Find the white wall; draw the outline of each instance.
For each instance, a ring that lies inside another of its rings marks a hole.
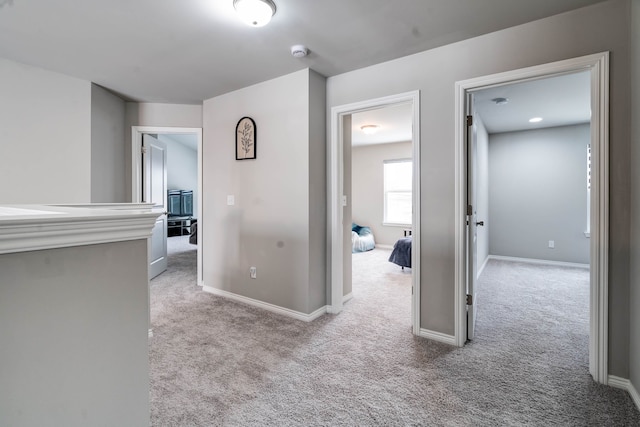
[[[636,391],[640,392],[640,221],[637,220],[640,216],[640,119],[640,83],[638,79],[640,75],[640,0],[635,0],[631,2],[632,8],[631,18],[632,22],[632,32],[631,36],[632,46],[631,55],[632,61],[631,76],[635,76],[631,80],[632,95],[631,106],[631,124],[632,128],[631,141],[631,160],[632,182],[631,203],[631,217],[636,219],[631,222],[631,233],[632,243],[631,247],[630,308],[630,379]]]
[[[0,179],[3,183],[0,193],[0,203],[88,203],[91,197],[91,86],[89,82],[0,58]]]
[[[310,195],[324,188],[322,183],[316,188],[314,182],[326,180],[325,166],[322,158],[311,158],[312,154],[324,148],[324,134],[310,136],[311,122],[324,122],[324,96],[312,102],[309,95],[319,95],[316,82],[321,77],[307,69],[207,100],[204,105],[203,177],[206,191],[202,196],[204,225],[203,230],[204,286],[233,293],[307,314],[324,305],[324,280],[312,282],[310,276],[311,253],[325,251],[325,214],[312,214]],[[257,130],[257,160],[235,161],[235,130],[237,122],[244,116],[254,118]],[[249,266],[257,266],[257,279],[249,279]],[[235,196],[235,205],[227,205],[227,195]],[[314,102],[321,102],[320,107],[309,107]],[[323,298],[319,302],[312,294]],[[319,115],[311,121],[311,114]],[[311,234],[316,237],[310,242]]]
[[[489,135],[489,216],[491,223],[489,238],[490,255],[494,255],[589,264],[589,240],[584,234],[587,229],[587,195],[586,178],[587,172],[586,155],[587,147],[590,142],[590,125],[577,125]],[[555,242],[555,248],[548,248],[550,239]]]
[[[197,216],[198,208],[198,166],[197,159],[198,161],[197,151],[171,138],[171,134],[159,134],[157,138],[167,144],[167,190],[193,190],[193,208],[194,216]]]
[[[609,260],[609,373],[623,377],[629,377],[629,224],[630,153],[629,112],[629,0],[614,0],[526,24],[329,78],[327,88],[328,118],[332,107],[415,90],[421,90],[420,134],[421,146],[421,248],[421,328],[449,335],[454,335],[455,217],[454,213],[455,163],[454,85],[456,81],[609,50],[613,58],[610,69],[610,219]]]
[[[127,187],[125,177],[125,159],[126,155],[125,146],[125,101],[100,86],[92,84],[91,89],[91,202],[96,203],[102,202],[117,203],[127,201],[126,195]]]
[[[489,212],[489,137],[481,117],[477,114],[474,118],[474,124],[476,131],[476,165],[477,169],[476,184],[476,206],[475,208],[477,215],[476,221],[483,221],[485,225],[476,227],[477,233],[477,262],[478,274],[481,274],[481,270],[489,255],[489,238],[491,227],[491,218]]]
[[[404,236],[403,231],[405,227],[383,225],[384,209],[384,182],[383,165],[385,160],[412,159],[412,142],[397,142],[395,143],[379,144],[353,147],[351,160],[352,168],[352,221],[360,225],[371,227],[377,245],[392,245],[400,238]]]

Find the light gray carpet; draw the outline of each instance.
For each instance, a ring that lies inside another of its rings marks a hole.
[[[481,278],[476,340],[460,349],[412,336],[410,324],[410,274],[385,261],[390,251],[380,250],[354,255],[354,268],[365,273],[354,278],[354,297],[339,316],[327,315],[311,323],[297,321],[201,292],[196,286],[195,247],[178,243],[176,255],[170,258],[169,270],[151,282],[151,292],[153,337],[150,342],[152,425],[157,426],[236,426],[431,425],[466,426],[522,425],[623,426],[640,425],[640,415],[625,392],[593,383],[588,373],[587,360],[588,323],[588,280],[585,270],[491,261]]]

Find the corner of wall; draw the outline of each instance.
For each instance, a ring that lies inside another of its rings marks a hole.
[[[630,376],[631,391],[635,391],[635,402],[640,410],[640,398],[637,393],[640,388],[640,226],[637,222],[631,221],[630,237],[631,241],[630,266],[629,278],[630,282],[630,317],[629,322],[630,340],[629,344]],[[640,73],[640,1],[632,0],[630,6],[631,10],[630,17],[630,36],[631,68],[630,72],[631,98],[631,118],[640,116],[640,83],[637,78]],[[640,121],[631,119],[631,203],[631,218],[637,218],[640,213]]]
[[[309,69],[309,188],[309,313],[326,305],[327,245],[327,229],[326,224],[327,202],[327,193],[326,142],[326,78],[313,70]]]

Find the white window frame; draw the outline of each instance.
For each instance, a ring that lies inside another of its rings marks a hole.
[[[384,160],[383,163],[383,225],[386,226],[411,227],[413,225],[410,223],[390,222],[387,218],[387,195],[389,192],[386,187],[386,180],[385,165],[393,163],[408,163],[412,170],[412,176],[413,174],[413,159],[409,158],[404,158],[400,159]],[[407,190],[394,190],[393,192],[403,193],[408,192],[411,197],[412,207],[413,212],[413,199],[412,195],[413,189],[412,187]],[[412,178],[409,182],[410,185],[413,186],[413,181]]]

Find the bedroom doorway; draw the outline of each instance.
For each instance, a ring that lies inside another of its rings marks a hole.
[[[411,227],[400,227],[403,233],[405,228],[414,236],[419,236],[420,225],[419,220],[420,169],[419,124],[419,91],[416,91],[332,108],[331,115],[332,129],[330,155],[330,170],[329,205],[330,217],[328,230],[331,241],[331,279],[329,312],[339,313],[345,300],[350,298],[351,289],[352,233],[352,207],[353,203],[351,164],[354,118],[360,132],[365,124],[359,124],[359,115],[365,113],[378,114],[388,107],[393,111],[404,110],[408,112],[411,129],[410,144],[412,174],[411,181],[412,186],[411,203],[413,209]],[[419,263],[420,243],[416,237],[412,244],[411,254],[412,264],[411,287],[412,291],[411,314],[411,321],[414,334],[418,335],[420,330],[419,317],[420,286],[419,281]],[[385,192],[380,188],[381,196]]]
[[[574,223],[581,219],[583,229],[575,234],[581,234],[589,243],[576,253],[571,253],[573,264],[589,264],[589,371],[596,382],[607,383],[607,274],[608,146],[607,142],[608,82],[608,53],[603,53],[460,82],[456,82],[456,152],[458,171],[456,187],[456,258],[456,344],[462,346],[473,329],[473,308],[477,305],[482,310],[482,297],[476,299],[475,284],[478,276],[476,254],[483,251],[480,234],[486,231],[497,211],[482,210],[480,201],[472,203],[481,192],[475,172],[482,169],[478,161],[481,155],[477,154],[479,135],[487,133],[478,107],[480,103],[488,101],[498,107],[507,105],[509,96],[503,94],[512,89],[514,98],[518,96],[516,88],[561,82],[556,91],[571,85],[570,80],[583,79],[588,88],[587,105],[580,108],[591,124],[576,124],[546,131],[543,139],[558,139],[562,133],[573,145],[573,161],[586,172],[578,178],[583,186],[572,191],[583,195],[584,206],[576,207],[581,211],[572,218]],[[509,151],[506,171],[516,163],[513,140],[530,139],[531,132],[514,132],[506,137],[512,144],[500,144],[505,137],[494,137],[495,148]],[[536,214],[521,204],[519,228],[532,233],[543,214]],[[552,236],[545,237],[544,248],[537,248],[542,255],[530,254],[520,256],[544,259],[544,255],[559,251]],[[542,154],[544,168],[528,172],[530,177],[518,178],[536,180],[540,183],[544,170],[558,154]],[[546,186],[543,196],[551,197],[557,205],[562,201],[552,197],[550,186],[560,186],[557,181]],[[501,180],[513,183],[513,169]],[[524,155],[527,161],[540,154],[538,150]],[[542,114],[536,113],[532,124],[545,119]],[[489,122],[490,110],[484,109],[485,120]],[[525,224],[532,223],[531,227],[523,227],[522,220],[529,217]],[[573,112],[579,109],[564,107],[565,112]],[[575,156],[576,150],[583,154],[579,160]],[[552,232],[559,234],[565,231],[557,228]],[[540,236],[533,236],[539,245]],[[566,168],[564,164],[553,168]],[[506,116],[507,112],[502,110],[501,115]]]
[[[167,162],[167,190],[177,190],[177,197],[172,198],[166,193],[167,202],[168,224],[167,231],[160,236],[164,239],[165,249],[169,243],[168,254],[183,254],[193,246],[196,251],[197,286],[202,286],[202,254],[200,240],[202,224],[197,224],[197,219],[202,217],[202,206],[200,202],[202,191],[202,129],[196,128],[152,127],[132,126],[132,198],[134,202],[143,200],[143,147],[142,143],[144,135],[152,135],[166,146],[169,158]],[[191,239],[195,244],[188,243]],[[192,230],[194,235],[190,240]]]
[[[345,288],[351,287],[352,291],[345,296],[345,303],[353,294],[357,298],[369,298],[371,292],[388,292],[398,304],[398,309],[393,311],[399,322],[410,321],[410,309],[412,273],[411,252],[413,227],[412,208],[413,149],[412,142],[412,104],[404,103],[351,114],[351,147],[349,159],[345,155],[345,180],[350,180],[350,189],[345,185],[346,194],[351,201],[349,218],[349,206],[345,207],[345,223],[351,223],[351,266],[345,265]],[[372,299],[370,305],[377,305]],[[406,309],[401,308],[406,304]]]

